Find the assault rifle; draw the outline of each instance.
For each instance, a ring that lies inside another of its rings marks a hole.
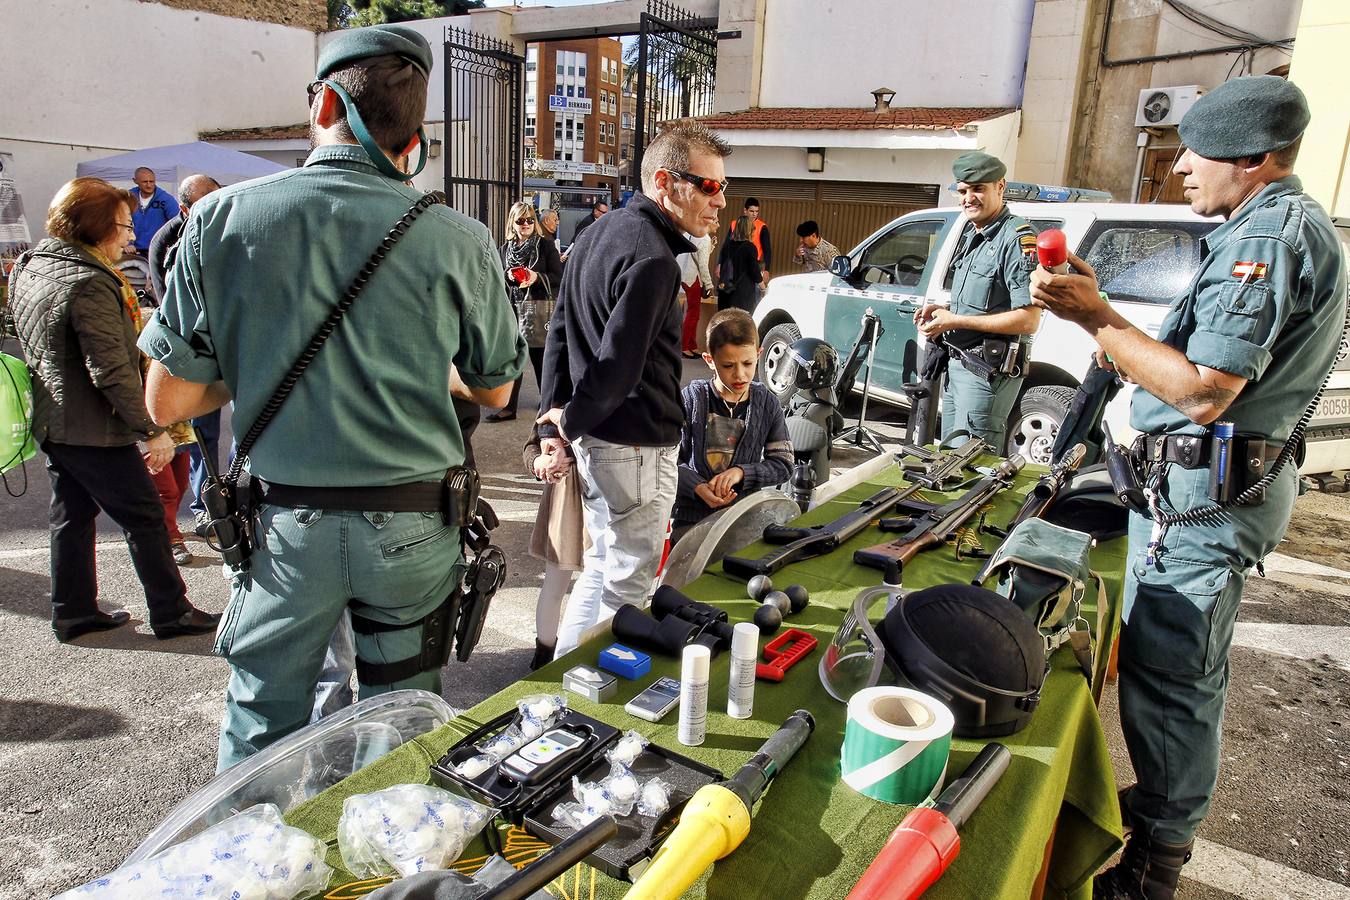
[[[854,562],[869,567],[885,570],[890,563],[898,563],[902,566],[923,550],[938,546],[952,539],[956,531],[993,497],[1011,484],[1015,476],[1025,465],[1024,457],[1017,455],[1000,464],[991,475],[987,476],[958,499],[913,518],[880,521],[883,528],[908,529],[904,536],[894,541],[855,551]]]
[[[982,529],[1001,538],[1006,538],[1016,526],[1025,520],[1041,516],[1054,501],[1060,491],[1071,476],[1080,466],[1087,454],[1086,444],[1079,443],[1071,447],[1063,456],[1037,483],[1027,495],[1022,505],[1004,528],[987,525]]]
[[[785,545],[757,559],[727,556],[722,561],[724,571],[733,576],[747,579],[760,574],[769,575],[794,562],[826,554],[867,528],[875,521],[913,496],[925,483],[916,481],[903,488],[885,488],[861,502],[858,508],[831,522],[815,526],[797,527],[773,524],[766,527],[762,537],[766,543]],[[925,481],[935,480],[941,484],[960,471],[988,448],[982,439],[972,438],[956,450],[935,457],[925,471]]]

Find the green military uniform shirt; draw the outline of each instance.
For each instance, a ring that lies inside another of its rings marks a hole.
[[[1029,293],[1029,275],[1036,265],[1035,232],[1025,220],[1013,214],[1006,205],[991,222],[978,230],[972,226],[964,237],[955,262],[950,308],[953,313],[964,315],[984,315],[1018,309],[1031,305]],[[947,341],[958,347],[969,350],[991,335],[966,329],[956,329],[946,335]],[[1008,336],[1029,341],[1030,336]]]
[[[311,486],[380,486],[440,479],[448,467],[462,463],[465,449],[449,394],[452,362],[467,385],[491,389],[518,378],[527,354],[504,290],[500,260],[484,226],[440,204],[425,211],[388,255],[250,453],[249,471],[271,482]],[[278,383],[394,223],[421,197],[418,191],[377,172],[359,145],[327,145],[315,149],[301,168],[225,188],[196,203],[183,235],[164,301],[140,337],[140,348],[174,375],[195,383],[225,382],[234,399],[235,433],[242,435],[259,414]]]
[[[1202,262],[1187,292],[1174,303],[1159,329],[1158,340],[1183,352],[1192,363],[1246,378],[1249,382],[1221,417],[1235,423],[1237,433],[1264,437],[1278,444],[1286,439],[1330,368],[1338,347],[1346,310],[1346,275],[1340,243],[1325,210],[1304,194],[1298,177],[1290,176],[1271,183],[1202,241]],[[1142,389],[1133,395],[1131,426],[1147,434],[1206,434],[1206,428]]]

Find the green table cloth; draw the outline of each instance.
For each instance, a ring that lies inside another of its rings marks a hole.
[[[686,896],[698,898],[814,898],[836,900],[845,896],[910,808],[885,804],[854,792],[840,781],[839,757],[847,710],[821,687],[816,666],[843,613],[860,589],[880,583],[879,573],[852,564],[852,551],[894,537],[869,528],[832,554],[794,564],[774,576],[776,586],[799,582],[811,591],[811,605],[784,623],[814,633],[821,645],[778,684],[757,680],[752,720],[736,720],[725,715],[729,654],[713,659],[706,742],[696,748],[677,743],[675,711],[655,725],[626,714],[622,705],[661,674],[678,677],[679,661],[654,655],[651,674],[635,682],[620,680],[619,694],[608,704],[596,704],[568,693],[569,705],[587,715],[632,730],[731,775],[795,708],[807,708],[818,724],[804,748],[771,785],[755,811],[750,835],[734,853],[718,863]],[[1088,682],[1067,645],[1055,653],[1040,704],[1027,729],[1002,739],[1014,756],[1006,774],[961,833],[961,854],[926,898],[1027,898],[1034,888],[1053,833],[1045,896],[1090,897],[1090,876],[1122,843],[1111,761]],[[605,635],[476,705],[456,720],[401,747],[288,814],[288,820],[330,843],[329,863],[339,870],[333,885],[351,881],[336,850],[336,826],[345,797],[405,782],[428,783],[430,764],[460,738],[530,694],[559,691],[562,673],[577,663],[595,663],[598,652],[612,640]],[[957,559],[951,544],[921,554],[904,571],[904,585],[911,589],[972,578],[981,562]],[[750,618],[757,605],[746,598],[744,582],[723,574],[718,564],[684,590],[690,597],[726,608],[733,622]],[[1102,672],[1115,634],[1124,560],[1123,538],[1095,548],[1092,567],[1104,576],[1110,605],[1096,663]],[[552,893],[568,900],[621,897],[629,886],[581,864],[553,883]],[[883,487],[904,482],[895,466],[802,517],[804,525],[831,521]],[[984,511],[988,523],[1004,525],[1042,470],[1027,470]],[[544,846],[517,828],[502,831],[508,858],[519,866],[543,852]],[[985,742],[955,739],[948,767],[948,778],[962,771]],[[482,862],[485,851],[471,847],[456,866],[470,871]],[[356,896],[374,886],[349,884],[328,896]],[[980,539],[972,527],[956,542],[967,549]],[[756,556],[770,548],[757,543],[739,555]],[[998,539],[984,534],[985,547],[992,550]],[[1085,616],[1096,624],[1095,610],[1085,606]]]

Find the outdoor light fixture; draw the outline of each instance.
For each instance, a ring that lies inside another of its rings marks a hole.
[[[824,171],[825,163],[825,148],[821,147],[808,147],[806,150],[806,166],[808,172],[817,173]]]
[[[442,143],[439,139],[432,138],[429,142],[428,147],[428,157],[431,159],[436,159],[441,155]]]
[[[881,113],[888,110],[891,102],[895,95],[895,91],[886,87],[881,87],[871,92],[875,102],[873,113]]]

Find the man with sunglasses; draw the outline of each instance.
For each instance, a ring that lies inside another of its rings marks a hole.
[[[505,292],[495,246],[484,226],[440,204],[431,204],[388,251],[247,456],[255,497],[250,566],[233,569],[231,602],[217,636],[217,650],[231,665],[217,764],[222,771],[306,724],[330,640],[347,610],[355,633],[356,670],[363,697],[404,687],[439,692],[441,667],[451,643],[444,632],[463,573],[460,528],[447,524],[444,477],[466,457],[451,394],[485,405],[502,406],[526,356]],[[157,421],[175,421],[209,412],[233,397],[236,432],[247,435],[296,359],[392,229],[422,196],[405,183],[426,161],[421,130],[433,52],[423,36],[408,26],[391,25],[342,31],[319,52],[316,82],[309,88],[311,153],[303,167],[224,188],[197,202],[185,227],[162,306],[142,335],[140,346],[154,361],[148,378],[148,407]],[[406,154],[415,161],[410,172],[396,164]]]
[[[560,624],[556,653],[559,657],[577,646],[581,633],[627,604],[643,605],[656,574],[677,489],[677,458],[684,417],[681,395],[681,269],[676,256],[696,250],[685,236],[701,237],[718,228],[718,211],[725,206],[725,159],[731,147],[701,125],[681,123],[665,127],[643,155],[642,190],[626,207],[597,219],[568,262],[545,346],[540,424],[546,452],[570,441],[584,486],[584,520],[592,543]]]
[[[1133,454],[1149,496],[1148,510],[1130,512],[1118,683],[1122,729],[1138,783],[1121,792],[1121,815],[1129,836],[1120,863],[1095,879],[1093,896],[1099,900],[1172,898],[1217,782],[1229,655],[1245,577],[1282,540],[1299,490],[1294,444],[1287,444],[1334,363],[1346,313],[1346,275],[1341,245],[1326,212],[1304,192],[1292,169],[1310,112],[1302,91],[1280,76],[1234,78],[1204,95],[1183,117],[1178,130],[1186,148],[1174,166],[1192,212],[1226,220],[1201,240],[1202,259],[1188,290],[1172,305],[1155,338],[1131,326],[1106,300],[1089,265],[1071,254],[1075,274],[1031,273],[1032,301],[1088,331],[1099,344],[1098,360],[1135,384],[1130,423],[1140,434]],[[1252,479],[1264,489],[1233,503]],[[1232,453],[1220,450],[1226,432]],[[1220,491],[1233,481],[1229,501]]]

